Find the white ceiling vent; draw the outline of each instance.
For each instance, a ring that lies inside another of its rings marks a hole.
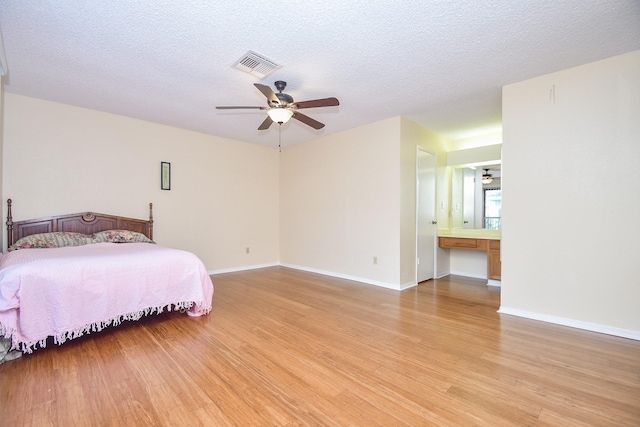
[[[235,63],[232,66],[232,67],[248,73],[262,79],[271,74],[282,67],[282,66],[252,51],[249,51]]]

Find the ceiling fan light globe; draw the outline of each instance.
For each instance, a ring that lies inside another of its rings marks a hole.
[[[293,116],[293,112],[289,109],[283,108],[271,108],[267,113],[271,119],[275,122],[280,124],[285,123]]]

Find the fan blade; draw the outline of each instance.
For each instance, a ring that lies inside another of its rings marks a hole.
[[[273,104],[278,105],[280,102],[276,95],[270,87],[265,85],[254,83],[254,86],[257,88],[264,94],[268,101],[268,104],[271,105]]]
[[[338,106],[339,102],[337,98],[333,97],[328,98],[306,101],[296,102],[292,104],[292,107],[299,109],[321,107]]]
[[[325,125],[303,114],[296,111],[294,111],[292,118],[296,119],[308,125],[317,130],[323,128]]]
[[[260,126],[259,125],[258,130],[265,130],[269,128],[273,122],[273,121],[270,116],[267,116]]]
[[[217,106],[214,108],[219,109],[257,109],[264,110],[268,108],[268,107],[248,106]]]

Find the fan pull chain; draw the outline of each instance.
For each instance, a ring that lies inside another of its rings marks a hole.
[[[279,145],[278,143],[279,152],[281,152],[281,129],[282,123],[279,123]]]

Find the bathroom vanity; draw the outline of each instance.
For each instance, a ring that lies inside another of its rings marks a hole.
[[[439,247],[450,249],[460,249],[478,251],[482,251],[487,253],[487,277],[492,285],[491,280],[497,281],[501,280],[500,232],[496,230],[439,230],[438,236],[439,242]]]

